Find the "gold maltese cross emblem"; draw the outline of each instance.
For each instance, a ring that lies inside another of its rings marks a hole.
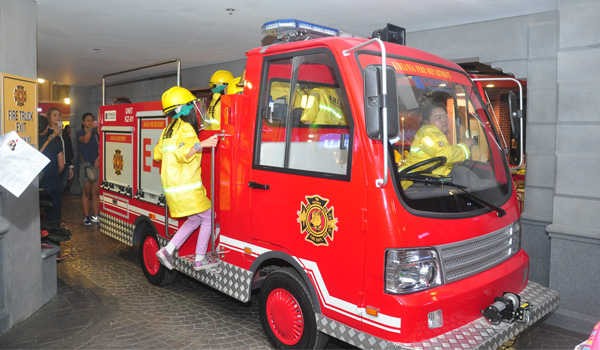
[[[297,222],[300,223],[300,230],[301,234],[305,234],[305,240],[312,243],[317,246],[321,245],[328,246],[330,241],[334,240],[334,232],[338,229],[336,225],[338,220],[334,215],[334,207],[328,208],[326,204],[330,201],[317,195],[305,197],[306,202],[301,202],[301,209],[297,212],[298,216]]]
[[[122,151],[120,149],[116,149],[113,158],[113,166],[116,175],[121,175],[123,168],[124,164],[124,160],[122,155]]]
[[[27,100],[27,94],[25,88],[21,85],[17,85],[13,91],[13,95],[15,103],[19,106],[24,106]]]

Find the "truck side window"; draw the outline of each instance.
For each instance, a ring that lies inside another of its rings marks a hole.
[[[314,53],[303,55],[289,56],[267,61],[265,70],[266,78],[262,93],[260,117],[254,164],[259,167],[267,167],[271,170],[313,176],[325,176],[338,179],[349,179],[351,152],[352,121],[344,91],[334,59],[326,53]]]

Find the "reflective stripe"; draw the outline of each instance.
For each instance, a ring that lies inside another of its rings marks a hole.
[[[421,149],[416,147],[411,147],[410,150],[411,153],[417,153],[421,151]]]
[[[330,107],[329,107],[325,105],[319,105],[319,108],[330,112],[336,117],[341,120],[344,117],[338,113]]]
[[[173,151],[177,149],[178,148],[174,145],[167,144],[163,144],[163,149],[162,147],[163,152],[169,151]]]
[[[459,143],[458,146],[460,146],[463,150],[465,153],[465,157],[466,159],[469,158],[469,151],[467,147],[461,143]]]
[[[428,136],[427,136],[422,140],[428,145],[426,146],[433,147],[434,143],[432,139]]]
[[[191,191],[202,187],[202,182],[200,181],[201,182],[187,184],[179,186],[165,187],[163,185],[163,191],[170,194],[174,193]]]

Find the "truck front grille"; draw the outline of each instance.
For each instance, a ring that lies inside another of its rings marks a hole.
[[[495,266],[510,258],[512,254],[512,224],[510,226],[483,236],[464,241],[443,245],[437,247],[439,253],[440,253],[444,282],[449,283],[471,276]]]

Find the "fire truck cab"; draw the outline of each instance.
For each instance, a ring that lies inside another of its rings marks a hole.
[[[197,232],[176,252],[175,271],[162,266],[154,254],[169,241],[183,221],[170,218],[160,183],[160,164],[153,161],[152,150],[169,121],[163,114],[160,101],[102,106],[99,113],[101,142],[101,232],[130,245],[139,244],[141,267],[151,284],[167,285],[180,272],[246,303],[255,289],[259,289],[259,311],[264,330],[274,347],[321,348],[330,335],[362,348],[498,347],[559,306],[556,292],[528,280],[529,258],[520,245],[520,212],[506,159],[495,127],[473,82],[457,64],[403,45],[404,30],[390,25],[367,38],[297,20],[282,20],[266,23],[262,31],[279,37],[275,44],[248,51],[243,93],[222,96],[219,131],[200,131],[201,140],[217,132],[222,137],[216,150],[203,150],[202,171],[204,184],[211,196],[215,214],[211,250],[220,260],[217,268],[195,272],[192,267]],[[412,143],[422,127],[421,104],[424,99],[435,99],[447,112],[448,130],[445,141],[425,137],[423,145]],[[405,152],[422,152],[428,142],[430,147],[450,146],[462,161],[454,163],[450,154],[407,165]],[[464,181],[436,170],[447,167],[467,174]],[[471,148],[464,147],[465,138],[478,140]]]

